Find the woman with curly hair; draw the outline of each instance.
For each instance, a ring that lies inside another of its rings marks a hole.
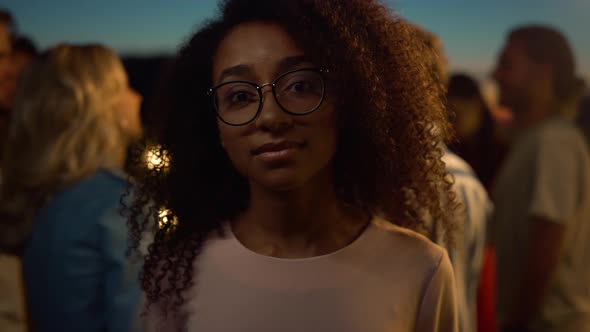
[[[128,84],[127,76],[120,60],[112,50],[100,45],[60,45],[44,53],[26,70],[17,90],[12,121],[2,159],[0,195],[0,252],[8,252],[22,256],[27,305],[34,331],[129,331],[137,316],[141,294],[137,279],[139,264],[131,265],[125,254],[128,232],[124,218],[120,213],[120,199],[127,186],[126,176],[122,173],[127,147],[141,137],[142,131],[139,113],[141,98]]]
[[[153,224],[145,214],[145,206],[151,206],[151,216],[159,216],[159,225],[144,265],[142,284],[148,302],[145,324],[154,331],[455,331],[457,324],[453,273],[446,252],[419,233],[431,229],[443,232],[451,222],[453,202],[438,144],[448,136],[448,123],[439,98],[441,89],[420,59],[426,49],[414,41],[414,29],[376,2],[364,0],[337,1],[315,0],[231,0],[223,3],[221,16],[205,25],[184,45],[166,82],[156,115],[161,152],[168,154],[169,163],[140,177],[134,203],[126,210],[136,243],[144,230]]]

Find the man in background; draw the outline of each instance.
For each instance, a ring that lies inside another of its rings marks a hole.
[[[12,20],[11,16],[8,12],[0,10],[0,141],[3,141],[2,137],[6,134],[11,109],[14,96],[16,79],[15,78],[16,73],[12,61],[12,47],[11,32]]]
[[[494,240],[497,251],[498,293],[498,319],[502,331],[572,332],[577,331],[590,331],[590,156],[582,134],[564,115],[568,113],[567,106],[577,104],[571,100],[578,96],[579,81],[575,76],[574,58],[569,43],[561,33],[550,27],[535,25],[517,27],[509,35],[498,61],[494,76],[499,86],[501,104],[512,109],[515,129],[514,142],[497,179],[493,195],[496,206],[494,224]]]
[[[34,42],[31,39],[21,35],[14,39],[12,47],[12,52],[13,64],[15,72],[16,77],[20,78],[26,68],[35,58],[39,54]]]
[[[22,332],[26,331],[26,320],[24,298],[24,290],[22,278],[20,259],[14,256],[6,255],[0,255],[0,331],[5,332]],[[11,32],[12,20],[11,16],[8,12],[0,10],[0,157],[3,150],[2,146],[7,133],[14,94],[15,90],[16,76],[16,72],[12,60],[12,47]],[[0,172],[0,186],[2,181]],[[0,163],[0,171],[2,166]]]

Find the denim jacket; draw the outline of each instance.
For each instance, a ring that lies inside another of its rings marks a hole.
[[[140,291],[138,279],[139,263],[128,259],[125,253],[127,246],[128,232],[125,218],[120,215],[121,197],[128,184],[122,172],[109,170],[100,170],[69,188],[54,195],[49,203],[40,210],[36,218],[34,228],[23,257],[23,268],[29,312],[34,331],[126,331],[130,331],[136,322],[140,298]]]

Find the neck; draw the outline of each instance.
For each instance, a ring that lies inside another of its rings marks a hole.
[[[246,212],[233,222],[233,229],[236,236],[245,246],[260,253],[272,256],[292,258],[315,256],[334,251],[352,242],[364,227],[368,217],[341,202],[335,194],[331,176],[319,176],[294,190],[279,192],[269,191],[256,184],[250,183],[250,205]]]
[[[557,103],[552,97],[547,97],[543,98],[537,98],[533,100],[526,105],[524,105],[514,112],[514,122],[517,129],[525,129],[533,127],[545,121],[557,112]]]

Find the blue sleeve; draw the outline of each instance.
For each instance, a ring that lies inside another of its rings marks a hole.
[[[126,220],[119,213],[118,209],[114,209],[103,216],[99,223],[99,228],[102,254],[105,266],[104,268],[105,324],[108,332],[128,332],[136,325],[139,314],[140,290],[138,278],[139,272],[139,262],[128,259],[126,253],[128,234]]]

